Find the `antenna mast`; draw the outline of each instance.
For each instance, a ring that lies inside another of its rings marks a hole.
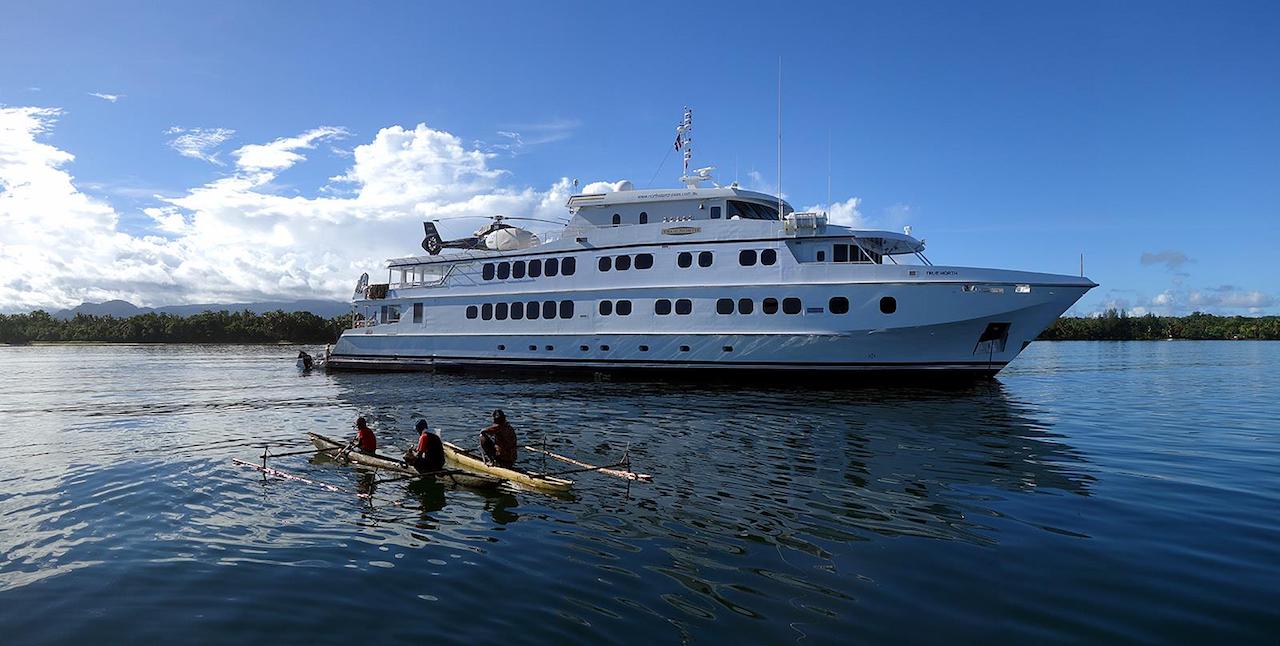
[[[782,176],[782,57],[779,55],[778,78],[778,88],[777,97],[778,101],[777,114],[777,148],[778,184],[777,191],[778,209],[779,221],[783,221]]]

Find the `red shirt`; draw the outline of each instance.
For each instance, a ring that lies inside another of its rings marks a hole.
[[[364,453],[372,453],[376,451],[376,439],[373,432],[367,428],[361,428],[357,430],[357,441],[358,449]]]

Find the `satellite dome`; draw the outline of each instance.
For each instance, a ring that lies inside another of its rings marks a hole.
[[[616,186],[616,191],[629,191],[634,190],[633,183],[629,180],[620,180]]]

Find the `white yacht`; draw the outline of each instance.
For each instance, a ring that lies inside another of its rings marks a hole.
[[[363,276],[354,295],[356,320],[326,355],[328,369],[439,370],[443,369],[625,371],[662,371],[701,375],[763,372],[834,377],[905,372],[979,376],[995,374],[1017,356],[1046,327],[1097,284],[1083,277],[1007,270],[933,265],[924,257],[924,241],[903,233],[836,226],[823,213],[798,213],[778,197],[731,186],[710,185],[708,168],[683,177],[684,188],[638,191],[625,182],[617,191],[573,195],[568,201],[568,223],[548,241],[499,217],[471,238],[445,242],[427,222],[426,254],[388,260],[388,283],[371,285]],[[687,144],[688,114],[675,145]]]

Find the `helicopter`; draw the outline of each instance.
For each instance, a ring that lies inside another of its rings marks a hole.
[[[527,248],[540,244],[537,235],[528,230],[504,223],[509,220],[520,221],[532,221],[560,225],[565,222],[534,218],[495,215],[490,217],[480,216],[461,216],[454,218],[445,218],[423,222],[425,237],[421,244],[422,248],[432,255],[438,255],[446,248],[467,250],[474,249],[482,249],[504,251]],[[442,240],[435,223],[448,219],[465,219],[467,218],[479,218],[490,219],[489,223],[476,231],[472,236],[450,240]]]

